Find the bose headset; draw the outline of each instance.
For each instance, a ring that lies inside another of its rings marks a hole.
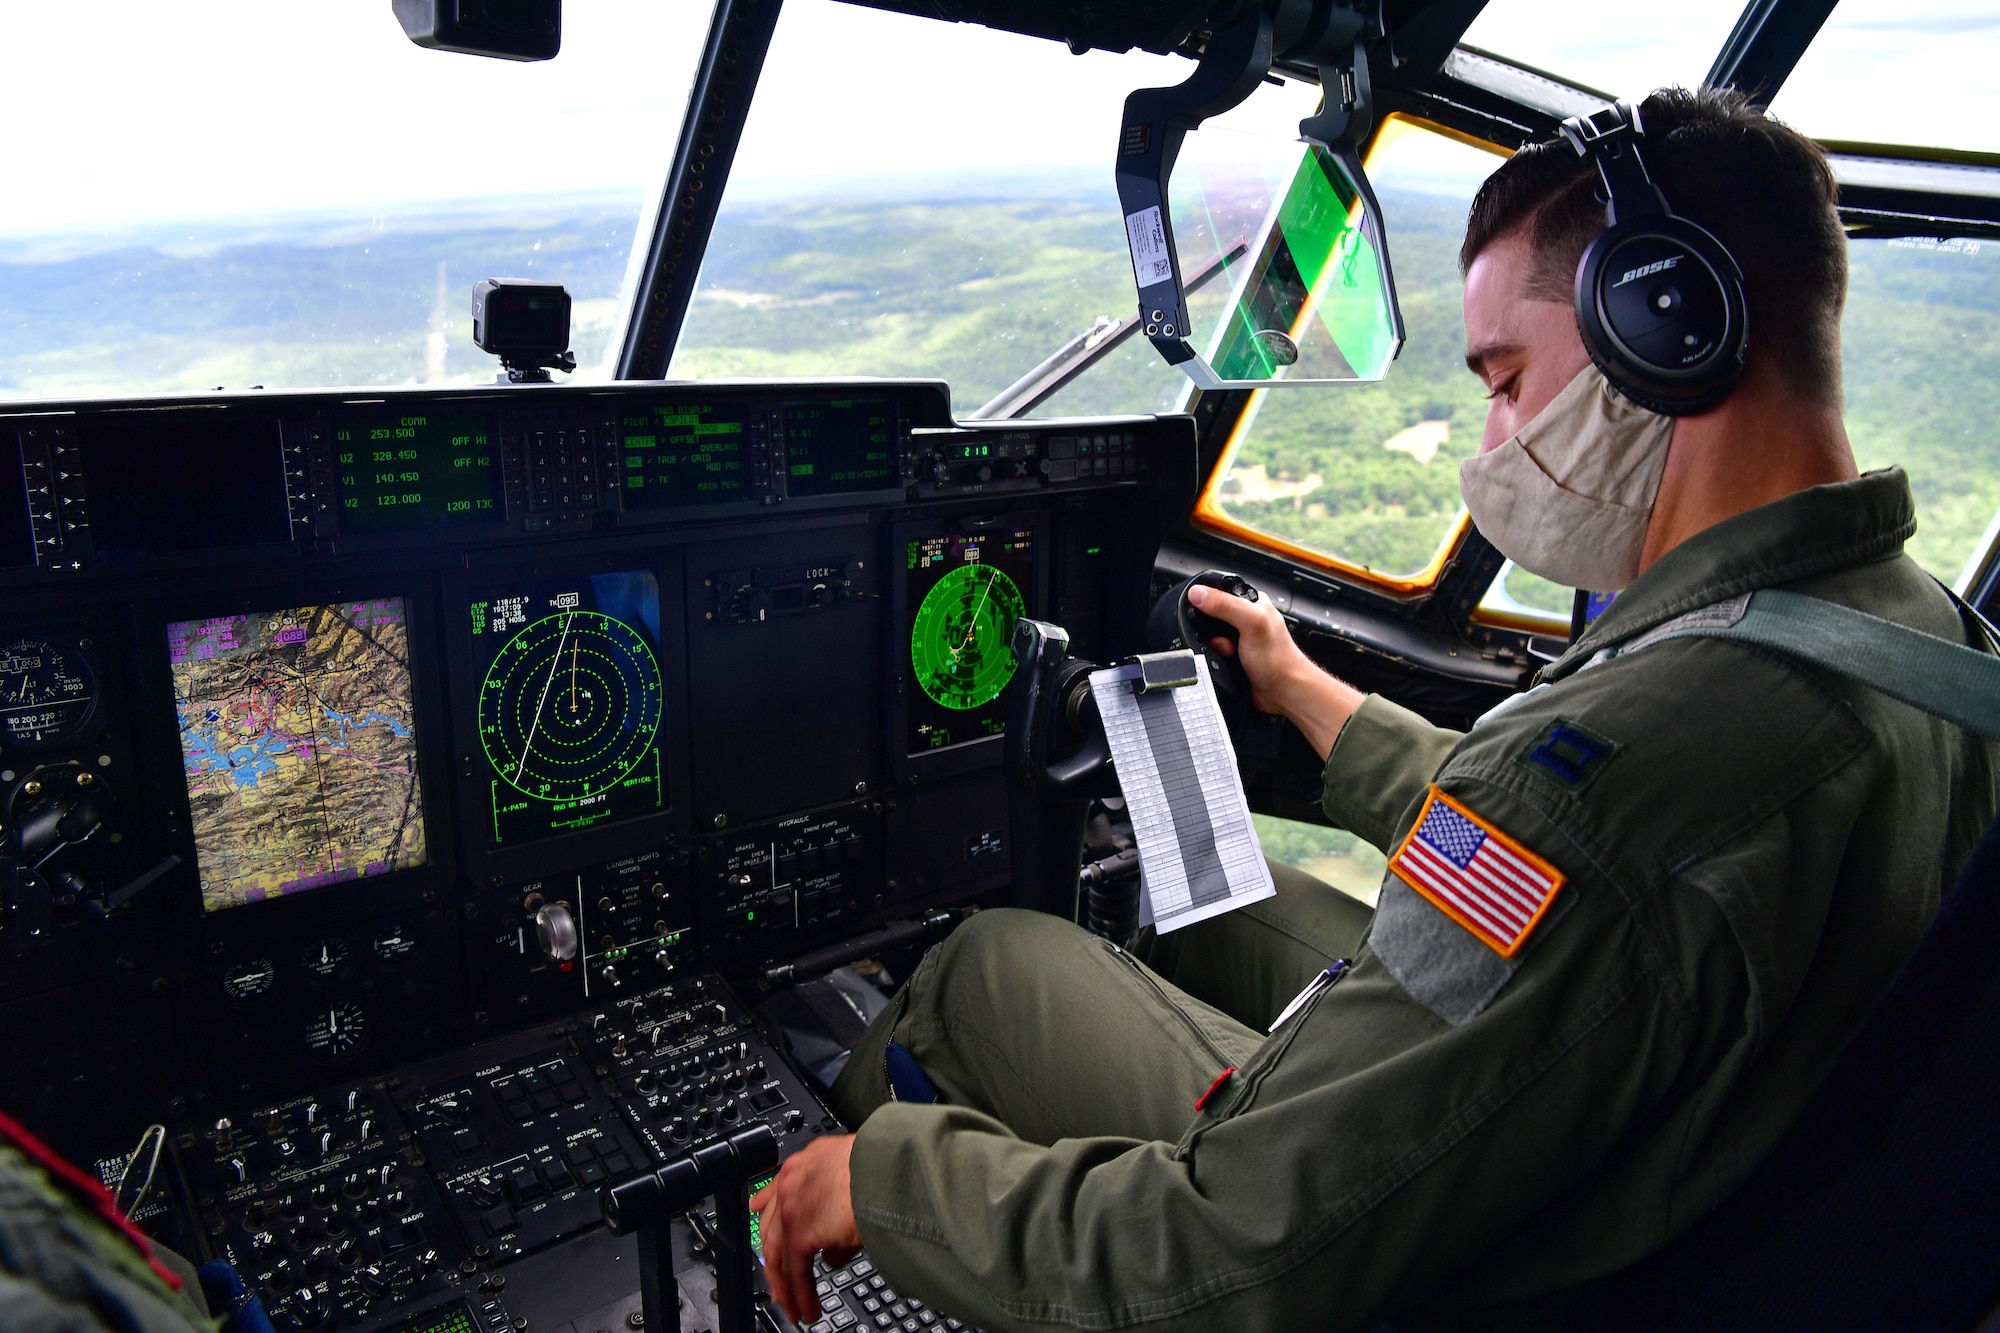
[[[1591,359],[1615,389],[1640,406],[1665,415],[1691,414],[1715,405],[1727,397],[1742,374],[1748,343],[1747,307],[1741,270],[1726,248],[1710,231],[1674,213],[1649,175],[1639,151],[1644,134],[1637,105],[1620,102],[1589,115],[1565,119],[1560,131],[1578,154],[1593,159],[1604,185],[1609,225],[1587,248],[1577,268],[1574,301],[1580,332]]]

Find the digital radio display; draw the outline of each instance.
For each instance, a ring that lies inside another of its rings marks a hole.
[[[502,519],[505,513],[496,434],[489,414],[469,412],[430,412],[422,414],[345,417],[332,424],[341,499],[341,527],[352,534]]]

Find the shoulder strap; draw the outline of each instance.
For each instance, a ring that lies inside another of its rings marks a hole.
[[[1669,639],[1698,636],[1734,640],[1772,649],[1842,675],[1916,708],[1991,739],[2000,740],[2000,657],[1829,601],[1780,589],[1766,589],[1682,616],[1626,646],[1619,655]]]

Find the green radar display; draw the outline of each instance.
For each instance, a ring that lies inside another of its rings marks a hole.
[[[663,687],[654,645],[658,638],[658,585],[651,573],[626,573],[536,585],[473,601],[468,608],[475,658],[483,671],[477,701],[477,731],[486,764],[495,844],[515,844],[657,812],[666,807],[662,745]]]
[[[1025,590],[1033,587],[1034,531],[1026,528],[910,540],[907,555],[910,662],[918,691],[911,697],[909,751],[917,754],[1001,733],[1004,729],[1004,691],[1017,669],[1010,643],[1017,620],[1028,612]]]

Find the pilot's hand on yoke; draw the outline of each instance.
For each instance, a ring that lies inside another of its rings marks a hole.
[[[821,1313],[813,1269],[814,1256],[824,1250],[829,1269],[847,1263],[862,1246],[852,1207],[849,1165],[854,1135],[845,1134],[819,1138],[788,1158],[773,1181],[750,1200],[750,1207],[759,1214],[765,1277],[773,1296],[794,1323],[803,1326],[817,1320]]]
[[[1189,589],[1189,602],[1200,611],[1228,623],[1238,631],[1238,643],[1217,636],[1207,645],[1221,657],[1237,656],[1250,683],[1252,704],[1262,712],[1285,716],[1297,726],[1322,760],[1328,755],[1339,732],[1366,697],[1362,692],[1326,672],[1303,653],[1293,639],[1282,615],[1268,598],[1252,603],[1219,589],[1197,585]]]

